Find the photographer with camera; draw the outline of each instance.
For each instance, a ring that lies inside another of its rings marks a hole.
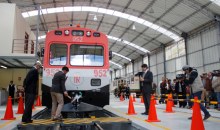
[[[216,78],[213,83],[212,87],[216,93],[218,102],[220,102],[220,73],[218,70],[218,73],[214,73],[211,75],[216,76]],[[220,104],[218,104],[218,109],[216,110],[220,111]]]
[[[186,77],[182,78],[182,79],[187,86],[188,84],[191,89],[191,94],[192,92],[194,97],[198,97],[199,100],[201,100],[201,96],[202,92],[204,89],[203,84],[200,78],[196,69],[194,69],[191,67],[187,65],[186,65],[182,67],[182,69],[185,73],[186,74],[190,77],[189,78],[187,81]],[[205,107],[200,103],[199,106],[200,104],[200,109],[204,112],[205,116],[203,120],[205,120],[209,118],[211,116]],[[192,119],[192,117],[187,118],[190,119]]]

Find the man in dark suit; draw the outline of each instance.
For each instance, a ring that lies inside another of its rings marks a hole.
[[[23,91],[25,91],[25,109],[24,113],[22,117],[22,122],[31,123],[32,123],[31,117],[32,115],[32,107],[34,103],[36,92],[38,77],[38,70],[40,69],[41,65],[42,64],[38,62],[36,63],[35,63],[33,68],[30,69],[23,83],[24,83],[23,86]]]
[[[61,69],[63,70],[56,73],[55,74],[52,80],[52,86],[50,92],[51,92],[52,102],[51,118],[54,122],[55,120],[64,121],[61,118],[61,112],[64,102],[63,97],[63,93],[67,98],[68,96],[68,94],[66,90],[65,84],[66,78],[67,80],[66,75],[69,71],[68,67],[65,67],[65,66]],[[58,107],[57,105],[58,102]]]
[[[141,67],[142,67],[143,73],[143,77],[144,78],[140,77],[140,82],[141,80],[143,85],[142,92],[145,106],[145,112],[140,114],[144,115],[148,115],[149,111],[151,97],[152,89],[153,76],[152,72],[148,70],[147,64],[143,64]]]

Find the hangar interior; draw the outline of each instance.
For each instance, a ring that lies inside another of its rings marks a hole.
[[[177,74],[183,74],[182,67],[187,64],[192,67],[198,70],[199,76],[204,72],[210,72],[220,69],[220,0],[0,0],[0,58],[0,86],[2,90],[7,89],[9,83],[12,79],[20,90],[23,85],[23,81],[27,73],[36,61],[43,62],[43,58],[40,54],[45,45],[45,39],[48,32],[66,27],[76,27],[78,23],[83,28],[87,28],[104,33],[108,39],[109,51],[112,51],[112,58],[109,62],[109,73],[110,91],[112,91],[117,87],[112,83],[116,80],[124,79],[127,77],[131,77],[142,71],[141,64],[147,64],[149,69],[153,74],[153,81],[157,86],[157,91],[160,91],[159,83],[163,77],[170,79],[175,79]],[[112,102],[112,106],[106,106],[108,111],[115,112],[121,116],[127,111],[128,101],[124,102],[125,106],[117,107],[118,99],[111,95]],[[218,113],[213,108],[212,115],[217,115],[205,124],[206,129],[213,127],[218,127],[217,122],[220,122]],[[154,125],[148,123],[146,129],[177,129],[166,124],[170,122],[166,122],[162,124],[155,123]],[[140,119],[146,118],[140,115],[136,117],[128,116],[125,117],[133,120],[137,124],[141,123],[140,129],[146,125]],[[41,90],[42,76],[42,69],[39,76],[38,90],[38,94],[42,94]],[[136,103],[138,110],[144,111],[143,104]],[[165,109],[165,104],[157,108],[159,110]],[[184,128],[185,124],[181,124],[183,129],[190,129],[188,121],[188,127]],[[175,120],[175,115],[169,118],[171,122]],[[190,111],[181,109],[180,112],[190,113]],[[0,128],[4,128],[3,124],[8,122],[1,122]],[[7,102],[7,98],[1,100],[2,103]],[[158,117],[165,119],[162,114]],[[9,128],[14,128],[12,124]],[[179,108],[175,108],[177,112]]]

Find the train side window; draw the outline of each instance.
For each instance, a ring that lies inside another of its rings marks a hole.
[[[77,66],[103,66],[104,64],[104,48],[102,46],[98,45],[86,45],[72,44],[70,48],[70,65]]]
[[[50,47],[50,52],[49,57],[50,65],[66,65],[67,63],[67,45],[65,44],[59,44],[53,43],[55,44],[51,44]]]

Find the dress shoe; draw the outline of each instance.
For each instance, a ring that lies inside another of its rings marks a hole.
[[[187,118],[190,120],[193,118],[191,117]]]
[[[32,123],[34,121],[30,120],[26,121],[22,120],[22,122],[27,123]]]
[[[145,113],[140,113],[143,115],[148,115],[148,112],[143,112]]]
[[[207,120],[210,116],[211,117],[210,113],[209,115],[206,115],[203,120]]]

